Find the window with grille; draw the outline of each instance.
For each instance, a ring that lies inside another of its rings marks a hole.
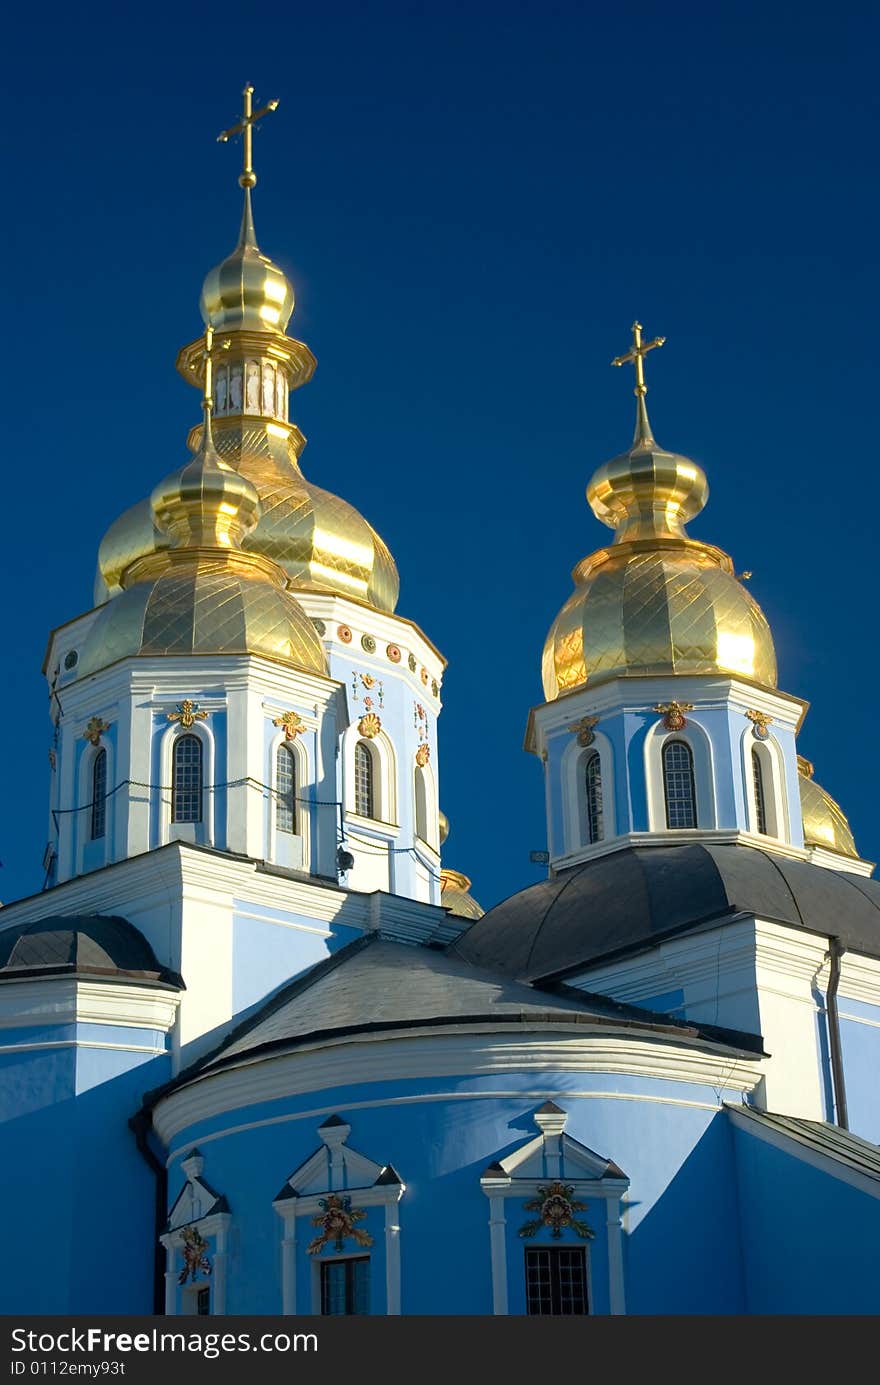
[[[670,740],[665,743],[662,756],[667,828],[692,828],[697,826],[696,801],[692,751],[684,741]]]
[[[760,754],[757,750],[752,749],[752,758],[754,801],[757,829],[760,834],[768,834],[765,793],[763,779],[763,771]]]
[[[602,781],[600,755],[594,750],[587,758],[585,767],[587,840],[591,844],[598,842],[604,837]]]
[[[585,1315],[589,1313],[586,1270],[586,1253],[582,1247],[545,1247],[525,1250],[527,1312],[531,1315]]]
[[[294,834],[297,829],[297,809],[296,798],[297,794],[295,754],[289,747],[283,744],[278,747],[276,758],[276,827],[279,832]]]
[[[196,1315],[210,1315],[210,1287],[200,1287],[197,1294],[196,1311]]]
[[[374,786],[375,768],[373,755],[370,749],[362,740],[355,745],[354,760],[355,784],[355,812],[362,817],[371,818],[375,817],[375,797]]]
[[[321,1314],[326,1315],[368,1315],[370,1311],[369,1296],[370,1284],[369,1277],[370,1257],[357,1257],[343,1260],[328,1261],[321,1263]]]
[[[91,807],[90,836],[92,840],[103,838],[106,830],[107,755],[105,749],[100,749],[94,757],[91,778]]]
[[[174,742],[172,780],[172,822],[177,823],[197,823],[202,821],[203,773],[202,765],[203,757],[202,741],[196,736],[187,734],[180,737]]]

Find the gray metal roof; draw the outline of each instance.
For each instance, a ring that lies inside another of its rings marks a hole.
[[[180,976],[160,965],[149,943],[139,931],[124,918],[116,916],[86,915],[82,916],[53,916],[0,931],[0,981],[11,978],[54,976],[60,974],[98,974],[182,986]]]
[[[759,1038],[705,1026],[692,1025],[602,997],[559,988],[546,992],[475,967],[457,958],[431,948],[406,945],[371,935],[348,945],[282,989],[214,1050],[181,1076],[181,1080],[250,1057],[303,1043],[357,1033],[471,1023],[574,1024],[648,1030],[670,1041],[690,1046],[708,1044],[752,1057],[762,1052]]]
[[[859,1173],[880,1183],[880,1146],[828,1122],[812,1120],[762,1111],[752,1107],[730,1105],[729,1109],[768,1129],[789,1137],[816,1152],[834,1160]]]
[[[880,957],[880,882],[744,845],[695,843],[683,845],[628,847],[572,868],[516,894],[489,911],[455,942],[451,951],[470,962],[527,981],[570,973],[600,959],[645,946],[703,924],[745,914],[840,938],[849,949]]]

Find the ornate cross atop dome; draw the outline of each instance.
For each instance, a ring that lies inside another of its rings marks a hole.
[[[243,111],[241,119],[237,124],[222,132],[217,138],[217,142],[227,142],[237,134],[242,133],[243,153],[243,170],[239,178],[239,185],[246,189],[256,186],[257,178],[252,166],[252,145],[253,127],[263,116],[276,110],[280,102],[275,98],[255,112],[252,108],[253,86],[249,84],[243,89]]]
[[[615,357],[612,362],[613,366],[620,367],[631,362],[635,367],[636,384],[634,390],[638,402],[634,444],[641,442],[652,442],[653,438],[644,401],[647,391],[644,373],[644,359],[648,352],[665,344],[666,337],[655,337],[651,342],[642,343],[642,324],[635,320],[632,326],[633,344],[627,353]]]

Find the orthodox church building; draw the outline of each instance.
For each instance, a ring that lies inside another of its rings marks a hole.
[[[772,631],[725,552],[686,533],[709,494],[701,466],[655,442],[646,409],[645,356],[663,341],[634,339],[616,365],[635,371],[636,421],[633,443],[592,475],[586,498],[612,533],[607,546],[581,559],[543,650],[543,701],[528,713],[526,748],[544,763],[548,877],[483,914],[464,875],[446,865],[437,734],[446,665],[429,632],[399,613],[396,563],[377,532],[349,503],[308,481],[291,397],[316,368],[310,348],[288,334],[294,288],[257,242],[252,211],[251,128],[261,116],[247,87],[241,124],[244,204],[238,244],[202,287],[203,333],[178,353],[177,368],[203,401],[180,465],[114,522],[100,544],[93,607],[52,632],[45,661],[53,729],[45,890],[0,911],[0,1155],[10,1191],[0,1305],[3,1313],[322,1314],[489,1314],[866,1313],[880,1310],[880,1097],[880,892],[840,810],[797,750],[806,703],[778,686]]]

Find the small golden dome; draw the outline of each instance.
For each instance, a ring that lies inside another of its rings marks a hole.
[[[295,301],[293,286],[282,270],[260,251],[256,242],[251,206],[250,189],[246,187],[244,210],[239,240],[233,252],[218,266],[210,271],[204,280],[200,306],[205,323],[218,331],[274,329],[283,333],[293,313]]]
[[[331,591],[361,600],[381,611],[394,611],[399,593],[399,578],[395,562],[385,543],[362,515],[349,503],[308,481],[300,471],[295,446],[302,438],[290,427],[270,426],[255,420],[214,419],[214,442],[221,458],[254,485],[261,501],[261,516],[255,529],[242,540],[245,551],[263,555],[281,565],[294,585]],[[99,605],[120,591],[126,569],[138,559],[166,546],[168,541],[155,526],[149,500],[144,500],[123,513],[110,527],[100,545],[94,602]]]
[[[441,872],[441,904],[455,916],[475,921],[483,916],[484,910],[470,894],[471,880],[460,872],[445,868]]]
[[[558,615],[544,645],[541,676],[547,700],[590,682],[630,673],[655,675],[723,672],[738,674],[770,687],[776,687],[776,657],[768,623],[759,606],[734,575],[732,560],[717,547],[689,539],[683,526],[705,506],[709,490],[702,467],[688,458],[660,449],[653,436],[646,411],[643,356],[665,339],[642,345],[640,323],[633,324],[633,349],[612,364],[635,363],[637,414],[632,447],[598,469],[587,487],[587,498],[597,518],[616,531],[614,544],[584,559],[574,570],[575,590]]]
[[[847,819],[837,802],[813,780],[813,765],[802,756],[798,756],[798,770],[805,845],[827,849],[852,858],[860,857]]]

